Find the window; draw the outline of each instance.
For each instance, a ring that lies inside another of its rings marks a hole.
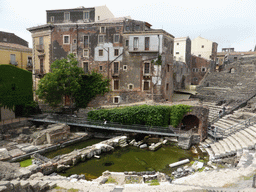
[[[166,90],[167,92],[169,88],[169,84],[167,82],[166,86]]]
[[[126,31],[129,31],[130,29],[130,27],[128,26],[126,26]]]
[[[198,72],[198,68],[194,68],[193,67],[192,72]]]
[[[99,52],[99,56],[103,56],[103,49],[100,49]]]
[[[123,65],[123,70],[126,71],[127,71],[127,65]]]
[[[176,52],[176,54],[179,54],[179,52]]]
[[[31,63],[32,65],[32,57],[28,57],[28,63]]]
[[[100,16],[98,16],[98,20],[100,20]]]
[[[206,68],[204,67],[202,67],[201,70],[202,72],[206,72]]]
[[[129,40],[126,40],[126,47],[130,46],[129,45]]]
[[[119,96],[115,96],[114,98],[113,96],[113,103],[115,104],[119,104],[120,100],[120,97]]]
[[[99,35],[99,43],[104,43],[104,35]]]
[[[70,36],[68,35],[64,35],[63,38],[63,44],[69,44],[70,42]]]
[[[100,27],[100,33],[105,33],[105,27]]]
[[[117,43],[120,41],[120,35],[114,35],[114,42]]]
[[[234,57],[234,61],[237,61],[237,57]]]
[[[133,84],[129,84],[128,87],[129,90],[133,90],[134,86]]]
[[[89,46],[89,36],[84,36],[84,48],[88,48]]]
[[[149,74],[150,72],[150,64],[149,63],[145,63],[144,66],[144,74]]]
[[[198,80],[197,76],[196,78],[195,76],[193,79],[194,82],[197,82]]]
[[[102,71],[103,71],[103,66],[99,66],[99,70]]]
[[[145,37],[145,50],[149,50],[150,44],[150,38],[149,37]]]
[[[202,45],[201,48],[204,48],[204,45]]]
[[[89,63],[87,62],[83,62],[83,64],[84,72],[87,73],[89,72]]]
[[[179,45],[179,43],[176,44]]]
[[[119,54],[119,49],[114,49],[114,56],[118,56]]]
[[[83,52],[83,57],[89,57],[89,50],[88,49],[84,49]]]
[[[18,64],[16,62],[16,55],[14,54],[10,54],[10,64],[14,65]]]
[[[119,72],[119,62],[114,62],[114,74],[118,74]]]
[[[150,89],[150,82],[148,81],[144,81],[143,90],[147,91],[148,90]]]
[[[44,72],[44,59],[42,57],[40,60],[40,73],[43,74]]]
[[[77,40],[75,39],[73,41],[75,45],[77,42]]]
[[[39,37],[39,45],[43,45],[43,37]]]
[[[201,57],[201,54],[197,55],[200,57]]]
[[[70,13],[69,12],[65,12],[64,15],[64,19],[65,21],[69,21],[70,19]]]
[[[138,37],[134,37],[134,50],[138,50],[139,46],[139,38]]]
[[[119,80],[114,80],[114,90],[119,90]]]
[[[171,65],[167,64],[167,72],[170,72],[170,66]]]
[[[51,22],[54,22],[54,16],[51,16],[50,19]]]
[[[84,12],[83,17],[84,15],[83,19],[85,20],[89,20],[90,18],[90,13],[88,12]]]

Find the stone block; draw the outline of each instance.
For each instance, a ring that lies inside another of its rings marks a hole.
[[[0,148],[0,160],[6,160],[10,158],[8,150],[5,148]]]
[[[26,153],[19,149],[14,149],[10,151],[9,150],[9,154],[12,158],[15,157],[20,156],[25,154]]]
[[[26,147],[25,147],[21,149],[23,151],[27,153],[33,152],[38,150],[39,149],[35,146],[31,145]]]

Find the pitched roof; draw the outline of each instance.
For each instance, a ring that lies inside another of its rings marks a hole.
[[[32,52],[32,49],[22,45],[18,44],[10,43],[0,42],[0,49],[8,49],[22,51]]]

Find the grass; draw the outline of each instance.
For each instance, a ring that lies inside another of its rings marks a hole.
[[[110,176],[107,181],[106,183],[116,183],[117,185],[117,182],[114,178]]]
[[[129,177],[131,178],[126,178],[125,181],[126,184],[132,184],[137,183],[141,183],[142,179],[142,177]]]
[[[65,191],[70,192],[79,192],[79,189],[76,189],[72,188],[67,190],[67,189],[57,186],[54,188],[56,191],[57,192],[61,192]]]
[[[156,179],[154,180],[146,181],[146,183],[150,183],[151,187],[152,186],[160,185],[159,181]]]
[[[26,159],[28,160],[21,161],[20,164],[21,167],[27,167],[31,165],[32,165],[32,159]]]

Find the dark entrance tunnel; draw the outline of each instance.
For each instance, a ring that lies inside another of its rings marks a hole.
[[[192,115],[187,115],[189,116],[185,116],[182,121],[183,126],[183,130],[186,131],[187,131],[195,127],[198,129],[193,131],[198,131],[199,125],[199,120],[196,116]]]

